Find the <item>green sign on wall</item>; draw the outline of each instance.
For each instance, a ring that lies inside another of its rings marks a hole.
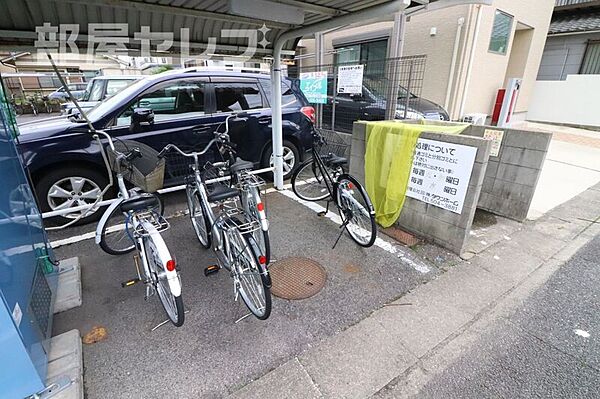
[[[300,88],[310,103],[317,104],[326,104],[327,100],[327,71],[318,71],[314,72],[300,73]]]

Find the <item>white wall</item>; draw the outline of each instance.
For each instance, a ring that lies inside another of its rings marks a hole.
[[[598,104],[600,104],[600,75],[568,75],[566,81],[536,81],[528,110],[527,120],[534,121],[600,127],[600,112],[598,112]]]

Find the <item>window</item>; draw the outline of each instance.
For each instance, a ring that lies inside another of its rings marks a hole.
[[[506,54],[508,46],[510,35],[512,31],[512,27],[513,17],[510,15],[496,9],[496,11],[490,43],[488,51],[501,54]]]
[[[156,122],[172,119],[178,117],[199,116],[205,114],[205,110],[204,101],[205,97],[204,82],[185,80],[186,81],[167,82],[158,86],[150,91],[142,95],[121,114],[117,119],[117,126],[128,126],[131,122],[131,115],[134,108],[149,108],[153,110]]]
[[[127,86],[133,82],[135,81],[133,80],[108,80],[107,82],[106,93],[106,98],[110,97],[117,93]]]
[[[589,41],[586,50],[584,58],[581,66],[580,73],[583,74],[600,74],[600,41]]]
[[[103,96],[103,91],[104,81],[99,79],[91,81],[91,87],[88,88],[87,94],[85,98],[84,97],[84,101],[101,101]]]
[[[253,83],[215,83],[215,93],[218,112],[232,112],[252,109],[263,108],[263,99],[257,84]]]
[[[281,87],[282,89],[282,107],[287,107],[296,105],[297,101],[296,96],[293,91],[289,85],[287,81],[282,81]],[[270,103],[271,100],[272,88],[271,81],[265,79],[261,79],[261,84]]]

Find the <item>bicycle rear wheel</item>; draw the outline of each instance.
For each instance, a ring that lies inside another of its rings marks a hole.
[[[316,201],[323,200],[329,197],[329,191],[322,172],[317,163],[313,159],[309,159],[300,165],[292,177],[291,182],[293,192],[300,198],[307,201]]]
[[[366,191],[355,178],[347,174],[339,175],[337,182],[336,199],[342,220],[346,223],[345,227],[352,239],[358,244],[364,247],[369,247],[373,245],[376,239],[377,232],[374,209]]]
[[[234,261],[233,272],[238,282],[238,291],[244,302],[252,314],[261,320],[265,320],[270,316],[271,310],[271,292],[267,282],[268,278],[261,273],[268,273],[267,269],[262,269],[258,261],[251,242],[255,238],[250,234],[242,235],[236,228],[228,231],[232,254]]]
[[[142,238],[145,253],[154,287],[158,295],[164,309],[171,322],[178,327],[184,324],[184,308],[181,294],[176,296],[172,293],[166,272],[167,265],[174,261],[171,256],[160,234],[148,234]],[[181,285],[181,281],[177,274],[177,284]]]
[[[191,222],[197,237],[203,247],[208,249],[211,245],[211,233],[209,224],[203,208],[202,207],[200,194],[195,185],[188,185],[186,188],[187,199]]]
[[[102,227],[100,240],[99,244],[102,250],[111,255],[121,255],[129,253],[135,249],[134,236],[132,230],[132,225],[131,221],[127,222],[129,216],[125,213],[121,213],[120,206],[113,209],[106,222]],[[152,194],[158,199],[158,208],[153,210],[162,216],[163,213],[163,204],[158,195]]]
[[[260,215],[256,198],[260,198],[260,194],[257,187],[250,187],[248,192],[241,192],[241,198],[242,206],[247,213],[255,220],[260,221]],[[265,256],[267,265],[270,261],[270,248],[269,231],[261,228],[252,233],[255,240],[262,255]]]

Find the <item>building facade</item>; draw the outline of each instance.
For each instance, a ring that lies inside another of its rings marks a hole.
[[[494,0],[491,5],[480,5],[466,4],[431,10],[423,9],[407,15],[402,55],[407,56],[424,54],[428,57],[421,92],[422,96],[443,106],[455,120],[472,113],[491,115],[498,90],[504,87],[510,78],[522,78],[522,84],[514,116],[524,118],[536,79],[554,6],[554,0],[530,0],[526,1]],[[385,56],[390,53],[390,37],[394,23],[391,19],[326,33],[324,37],[324,64],[352,60],[363,61]],[[314,65],[314,39],[305,39],[301,42],[302,50],[300,63],[307,66]]]

